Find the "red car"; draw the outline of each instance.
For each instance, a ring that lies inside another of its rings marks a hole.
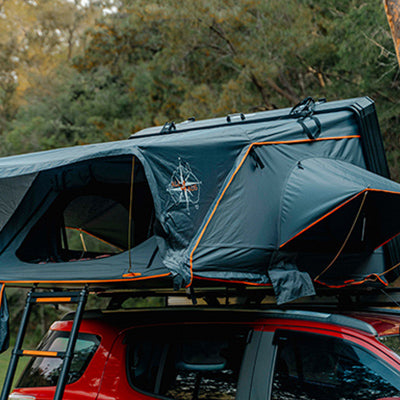
[[[86,311],[81,327],[64,399],[75,400],[95,399],[100,400],[200,399],[227,400],[233,399],[272,400],[300,399],[305,400],[357,400],[400,399],[400,314],[389,310],[343,313],[290,310],[271,310],[213,309],[198,307],[185,307],[156,310],[116,311]],[[10,399],[52,399],[60,370],[61,360],[54,358],[33,358],[23,373]],[[73,316],[68,315],[61,321],[55,322],[39,346],[41,350],[64,351]]]

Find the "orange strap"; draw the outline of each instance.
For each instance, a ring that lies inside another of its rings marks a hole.
[[[3,295],[5,288],[5,283],[1,283],[0,296],[0,308],[2,304]]]
[[[399,267],[400,267],[400,262],[396,264],[387,270],[377,275],[379,276],[379,277],[384,275]]]
[[[128,233],[128,246],[129,246],[128,250],[129,264],[128,273],[131,273],[132,261],[131,256],[132,234],[131,229],[132,231],[132,217],[133,195],[134,174],[135,170],[135,158],[133,155],[132,160],[131,178],[130,187],[130,195],[129,212]]]

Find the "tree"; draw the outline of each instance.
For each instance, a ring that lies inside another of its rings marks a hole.
[[[283,2],[268,0],[187,1],[182,4],[176,0],[121,0],[113,2],[113,10],[105,13],[82,34],[80,30],[69,36],[66,29],[63,58],[68,61],[60,68],[51,68],[49,85],[30,84],[30,91],[23,91],[30,104],[20,107],[4,143],[14,151],[28,151],[28,146],[15,146],[23,135],[31,134],[34,149],[121,138],[150,125],[163,125],[166,121],[217,116],[240,111],[244,112],[292,106],[306,96],[325,97],[330,100],[367,95],[376,99],[393,174],[398,179],[399,144],[395,137],[398,118],[398,70],[383,6],[378,2],[320,0],[290,0]],[[70,37],[76,38],[75,54],[67,44]],[[62,22],[57,22],[47,31],[52,32]],[[53,36],[47,35],[47,43],[55,42]]]
[[[50,96],[53,89],[53,83],[57,78],[59,65],[63,70],[65,65],[72,58],[82,45],[83,32],[90,26],[94,24],[95,18],[102,16],[102,10],[108,6],[109,1],[84,1],[50,0],[32,1],[16,0],[10,1],[4,0],[0,5],[0,135],[4,132],[9,123],[15,119],[18,108],[25,105],[31,93],[39,93],[42,98]]]

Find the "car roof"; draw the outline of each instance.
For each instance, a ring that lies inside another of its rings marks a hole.
[[[83,319],[87,323],[94,321],[122,330],[130,327],[152,325],[156,324],[177,323],[219,322],[224,323],[232,322],[243,323],[261,323],[267,319],[279,319],[298,320],[331,324],[361,331],[374,336],[381,336],[399,334],[400,320],[400,312],[390,309],[373,309],[365,311],[351,311],[280,309],[260,309],[189,307],[169,307],[163,308],[119,310],[90,310],[85,312]],[[69,321],[73,319],[74,313],[68,313],[62,321]]]
[[[368,311],[358,311],[350,313],[349,314],[351,317],[367,323],[373,327],[377,332],[378,336],[397,335],[400,333],[400,315],[399,310],[373,310]]]

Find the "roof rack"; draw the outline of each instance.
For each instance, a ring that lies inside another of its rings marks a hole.
[[[152,289],[153,290],[125,289],[95,292],[100,297],[111,299],[107,308],[113,310],[120,309],[128,299],[141,298],[164,298],[164,306],[168,306],[197,304],[211,307],[229,306],[277,307],[274,293],[272,288],[233,286],[226,287],[203,287],[192,290]],[[316,295],[299,299],[290,303],[279,306],[280,309],[307,308],[316,308],[355,309],[364,309],[368,307],[400,307],[400,288],[391,287],[386,289],[365,288],[318,289]]]

